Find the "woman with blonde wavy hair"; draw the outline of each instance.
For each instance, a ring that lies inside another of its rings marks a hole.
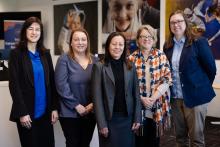
[[[156,30],[149,25],[143,25],[138,29],[137,34],[136,40],[138,49],[129,56],[129,59],[135,64],[138,77],[142,107],[142,124],[139,131],[136,136],[136,147],[144,147],[148,146],[153,147],[159,147],[159,136],[163,134],[163,128],[168,128],[170,124],[170,116],[169,93],[169,87],[172,82],[171,77],[170,66],[168,61],[164,53],[160,50],[155,47],[157,40]]]

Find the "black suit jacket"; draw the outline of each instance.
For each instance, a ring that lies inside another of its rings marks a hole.
[[[12,106],[10,117],[11,122],[12,121],[18,121],[21,116],[29,115],[33,120],[34,114],[35,98],[34,77],[31,59],[29,58],[28,51],[22,51],[18,49],[16,49],[11,51],[9,62],[9,88],[11,96],[13,101]],[[59,106],[58,99],[58,95],[55,87],[54,76],[54,71],[50,53],[48,52],[50,51],[46,51],[42,53],[40,53],[40,57],[44,71],[45,78],[47,105],[47,112],[49,113],[53,110],[58,110]]]

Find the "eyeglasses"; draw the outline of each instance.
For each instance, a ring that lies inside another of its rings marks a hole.
[[[143,35],[139,36],[140,39],[149,40],[153,40],[154,38],[155,37],[148,35],[150,36],[144,36]]]
[[[170,25],[174,26],[175,24],[178,25],[179,25],[183,22],[185,22],[185,20],[178,20],[176,21],[172,21],[171,20]]]

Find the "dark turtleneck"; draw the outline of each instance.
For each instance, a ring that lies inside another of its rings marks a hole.
[[[122,115],[127,115],[127,111],[125,97],[125,88],[124,79],[124,75],[123,60],[119,59],[120,60],[111,59],[110,64],[111,62],[111,66],[113,73],[115,81],[115,91],[114,106],[113,111],[117,113],[124,114]]]

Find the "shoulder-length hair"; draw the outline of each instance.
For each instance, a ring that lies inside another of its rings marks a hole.
[[[131,69],[131,62],[128,60],[127,55],[126,40],[123,34],[119,32],[114,32],[110,34],[107,39],[105,46],[105,52],[104,59],[103,61],[105,65],[109,65],[108,64],[112,58],[112,57],[109,50],[110,44],[113,38],[117,36],[121,36],[123,38],[124,42],[124,49],[122,54],[120,58],[126,65],[129,70]]]
[[[81,28],[76,28],[78,29],[75,29],[71,32],[69,47],[70,48],[68,52],[68,55],[73,59],[75,59],[74,51],[73,50],[72,46],[71,46],[74,33],[78,32],[82,32],[86,35],[87,39],[87,47],[85,53],[86,57],[88,58],[90,63],[92,63],[91,55],[90,50],[90,41],[88,33],[85,29]]]
[[[157,33],[156,29],[155,29],[150,25],[144,25],[140,26],[140,27],[137,32],[136,39],[136,43],[138,47],[139,45],[138,40],[140,37],[141,32],[144,30],[146,30],[153,38],[153,47],[156,47],[157,39]]]
[[[178,10],[170,14],[169,19],[169,36],[167,40],[165,45],[165,49],[170,48],[172,48],[174,45],[173,39],[174,35],[171,30],[171,27],[170,20],[173,15],[179,14],[183,16],[185,24],[186,24],[186,28],[185,33],[186,39],[187,43],[186,41],[186,46],[191,45],[194,39],[193,35],[192,34],[191,29],[188,22],[186,18],[187,18],[185,14],[184,14],[182,10]]]
[[[34,23],[36,23],[40,25],[40,28],[41,34],[36,46],[37,50],[42,53],[42,51],[43,53],[46,49],[43,43],[44,38],[43,33],[44,35],[43,29],[43,25],[40,19],[36,17],[28,17],[30,18],[26,19],[22,27],[20,34],[20,41],[18,42],[17,49],[19,49],[23,51],[27,51],[28,49],[27,45],[28,43],[28,39],[26,33],[28,28]]]

